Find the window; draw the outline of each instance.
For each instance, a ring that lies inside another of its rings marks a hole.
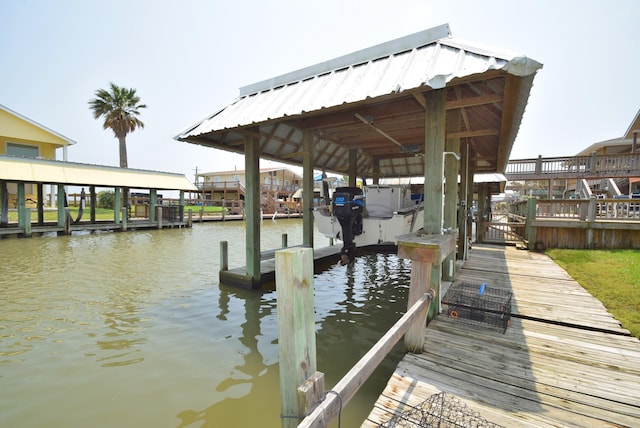
[[[9,143],[9,141],[6,145],[6,154],[12,156],[27,158],[39,158],[39,148],[36,146],[19,144],[17,143]]]

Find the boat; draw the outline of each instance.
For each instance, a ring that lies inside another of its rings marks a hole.
[[[314,220],[319,232],[326,237],[343,241],[342,260],[344,264],[353,261],[355,246],[367,246],[381,244],[396,243],[398,236],[414,232],[422,227],[424,217],[423,202],[421,196],[412,196],[410,185],[370,185],[363,188],[353,187],[339,187],[334,190],[330,205],[318,206],[313,209]]]

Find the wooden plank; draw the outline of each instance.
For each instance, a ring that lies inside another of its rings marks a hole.
[[[513,310],[540,318],[536,320],[512,318],[511,325],[504,334],[479,326],[470,325],[442,314],[434,319],[427,329],[423,354],[405,356],[363,426],[375,426],[429,398],[431,394],[447,390],[490,421],[506,426],[635,426],[640,418],[640,341],[627,335],[602,304],[591,296],[546,256],[510,248],[474,247],[458,278],[469,282],[486,281],[495,286],[509,288],[513,294]]]

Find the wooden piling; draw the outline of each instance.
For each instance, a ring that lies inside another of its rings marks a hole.
[[[123,207],[121,208],[122,214],[122,231],[127,231],[128,211],[128,207]]]
[[[158,221],[158,229],[162,229],[163,225],[163,219],[162,206],[158,206],[157,211],[158,209],[158,215],[157,213]]]
[[[282,426],[286,428],[291,427],[296,427],[303,418],[308,405],[298,401],[298,387],[307,381],[316,371],[315,314],[313,300],[314,293],[313,280],[314,264],[312,248],[298,247],[277,251],[275,255],[278,325],[279,365],[280,371],[280,390],[282,405]]]
[[[228,242],[226,241],[220,241],[220,270],[223,271],[227,271],[228,269]]]

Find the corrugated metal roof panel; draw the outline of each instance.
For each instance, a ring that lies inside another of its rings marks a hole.
[[[106,187],[125,187],[144,189],[155,189],[195,191],[199,190],[183,175],[170,173],[104,166],[55,161],[32,159],[4,156],[0,156],[0,180],[31,182],[36,183],[49,183]]]
[[[451,80],[482,73],[489,70],[501,69],[515,75],[533,74],[541,65],[525,57],[505,57],[502,51],[490,52],[483,48],[474,50],[473,46],[450,37],[427,46],[418,48],[314,76],[306,79],[242,97],[212,117],[204,120],[190,131],[177,137],[184,138],[227,129],[261,123],[279,118],[295,116],[394,93],[426,86],[436,89],[445,87]]]

